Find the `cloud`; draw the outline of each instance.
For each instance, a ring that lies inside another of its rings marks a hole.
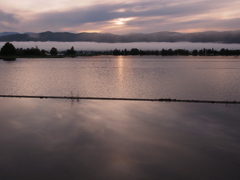
[[[13,14],[7,13],[3,11],[0,10],[0,23],[2,24],[6,24],[17,23],[18,21]]]
[[[37,21],[54,24],[74,25],[78,25],[84,23],[107,21],[112,20],[117,18],[140,17],[164,16],[169,16],[174,17],[179,16],[183,16],[202,13],[206,12],[211,7],[206,8],[196,7],[196,4],[192,3],[193,4],[181,5],[177,4],[173,6],[164,3],[154,2],[148,3],[150,2],[141,2],[143,3],[121,4],[116,4],[110,5],[108,4],[96,5],[88,7],[72,9],[67,11],[59,12],[53,12],[41,14],[37,14]]]
[[[18,24],[18,19],[15,18],[14,14],[7,13],[3,11],[0,10],[0,32],[3,31],[7,31],[16,30],[12,27],[16,25],[17,22]]]
[[[166,31],[172,31],[187,32],[208,31],[220,31],[235,30],[239,30],[240,28],[240,18],[229,19],[225,20],[219,19],[198,19],[190,20],[192,19],[182,21],[178,21],[170,20],[162,18],[163,19],[143,18],[138,18],[131,22],[127,22],[128,27],[136,28],[141,26],[142,27],[135,32],[144,32],[149,33],[153,32]]]
[[[73,8],[66,10],[50,11],[32,14],[31,19],[27,19],[27,17],[22,18],[21,21],[20,29],[28,28],[27,31],[43,31],[47,30],[56,31],[61,31],[65,29],[74,32],[83,30],[86,31],[98,31],[111,30],[111,32],[131,32],[136,30],[146,32],[156,31],[157,29],[162,30],[160,29],[175,31],[199,28],[206,29],[210,28],[233,29],[238,28],[238,25],[234,24],[240,15],[237,9],[233,9],[240,6],[240,2],[235,0],[225,1],[221,0],[217,1],[195,0],[184,2],[176,0],[162,0],[160,1],[138,1],[126,3],[109,3],[95,4]],[[131,20],[118,24],[122,26],[116,26],[116,20],[121,18],[131,18]],[[13,15],[8,14],[9,18],[12,17],[12,20],[16,20]],[[0,16],[0,21],[6,16]]]

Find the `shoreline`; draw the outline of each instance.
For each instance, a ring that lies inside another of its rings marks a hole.
[[[120,98],[102,97],[88,97],[70,96],[36,96],[18,95],[0,95],[0,98],[25,98],[44,99],[60,99],[79,100],[103,100],[122,101],[142,101],[161,102],[171,102],[190,103],[196,103],[215,104],[240,104],[240,101],[229,101],[209,100],[193,100],[179,99],[163,98],[155,99],[137,98]]]
[[[83,57],[87,57],[100,56],[104,55],[105,56],[136,56],[142,57],[140,56],[152,56],[169,57],[228,57],[239,58],[240,60],[240,56],[232,55],[224,55],[226,56],[220,55],[196,55],[198,56],[192,55],[114,55],[96,54],[88,54],[86,55],[76,55],[72,56],[68,55],[56,55],[50,56],[52,55],[42,56],[0,56],[0,60],[7,61],[14,61],[18,59],[19,58],[37,58],[41,58],[45,59],[50,58],[50,59],[59,58],[68,58]]]

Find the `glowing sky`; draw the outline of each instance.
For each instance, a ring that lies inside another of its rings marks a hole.
[[[16,31],[21,33],[26,32],[37,32],[50,31],[57,32],[61,31],[78,32],[106,32],[118,34],[123,34],[135,32],[148,33],[152,32],[167,31],[190,32],[214,30],[216,31],[235,30],[240,30],[240,0],[189,0],[185,1],[179,0],[130,0],[126,1],[120,0],[60,0],[23,0],[19,1],[13,0],[0,0],[0,32],[7,31]]]

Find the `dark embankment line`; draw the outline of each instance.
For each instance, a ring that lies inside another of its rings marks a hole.
[[[47,99],[62,99],[79,100],[114,100],[131,101],[150,101],[167,102],[178,102],[195,103],[210,103],[215,104],[213,103],[220,104],[240,104],[240,101],[220,101],[202,100],[188,100],[172,99],[168,98],[164,99],[164,98],[157,99],[153,99],[129,98],[114,98],[96,97],[83,97],[65,96],[33,96],[15,95],[0,95],[0,97],[11,98],[30,98]]]

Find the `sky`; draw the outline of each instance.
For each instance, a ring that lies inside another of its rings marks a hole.
[[[58,32],[74,32],[72,33],[89,32],[109,33],[118,34],[141,33],[150,33],[163,31],[188,32],[217,31],[225,31],[240,30],[240,0],[188,0],[184,1],[180,0],[130,0],[126,1],[122,0],[52,0],[23,0],[19,1],[13,0],[0,0],[0,32],[35,32],[35,33],[47,31]]]

